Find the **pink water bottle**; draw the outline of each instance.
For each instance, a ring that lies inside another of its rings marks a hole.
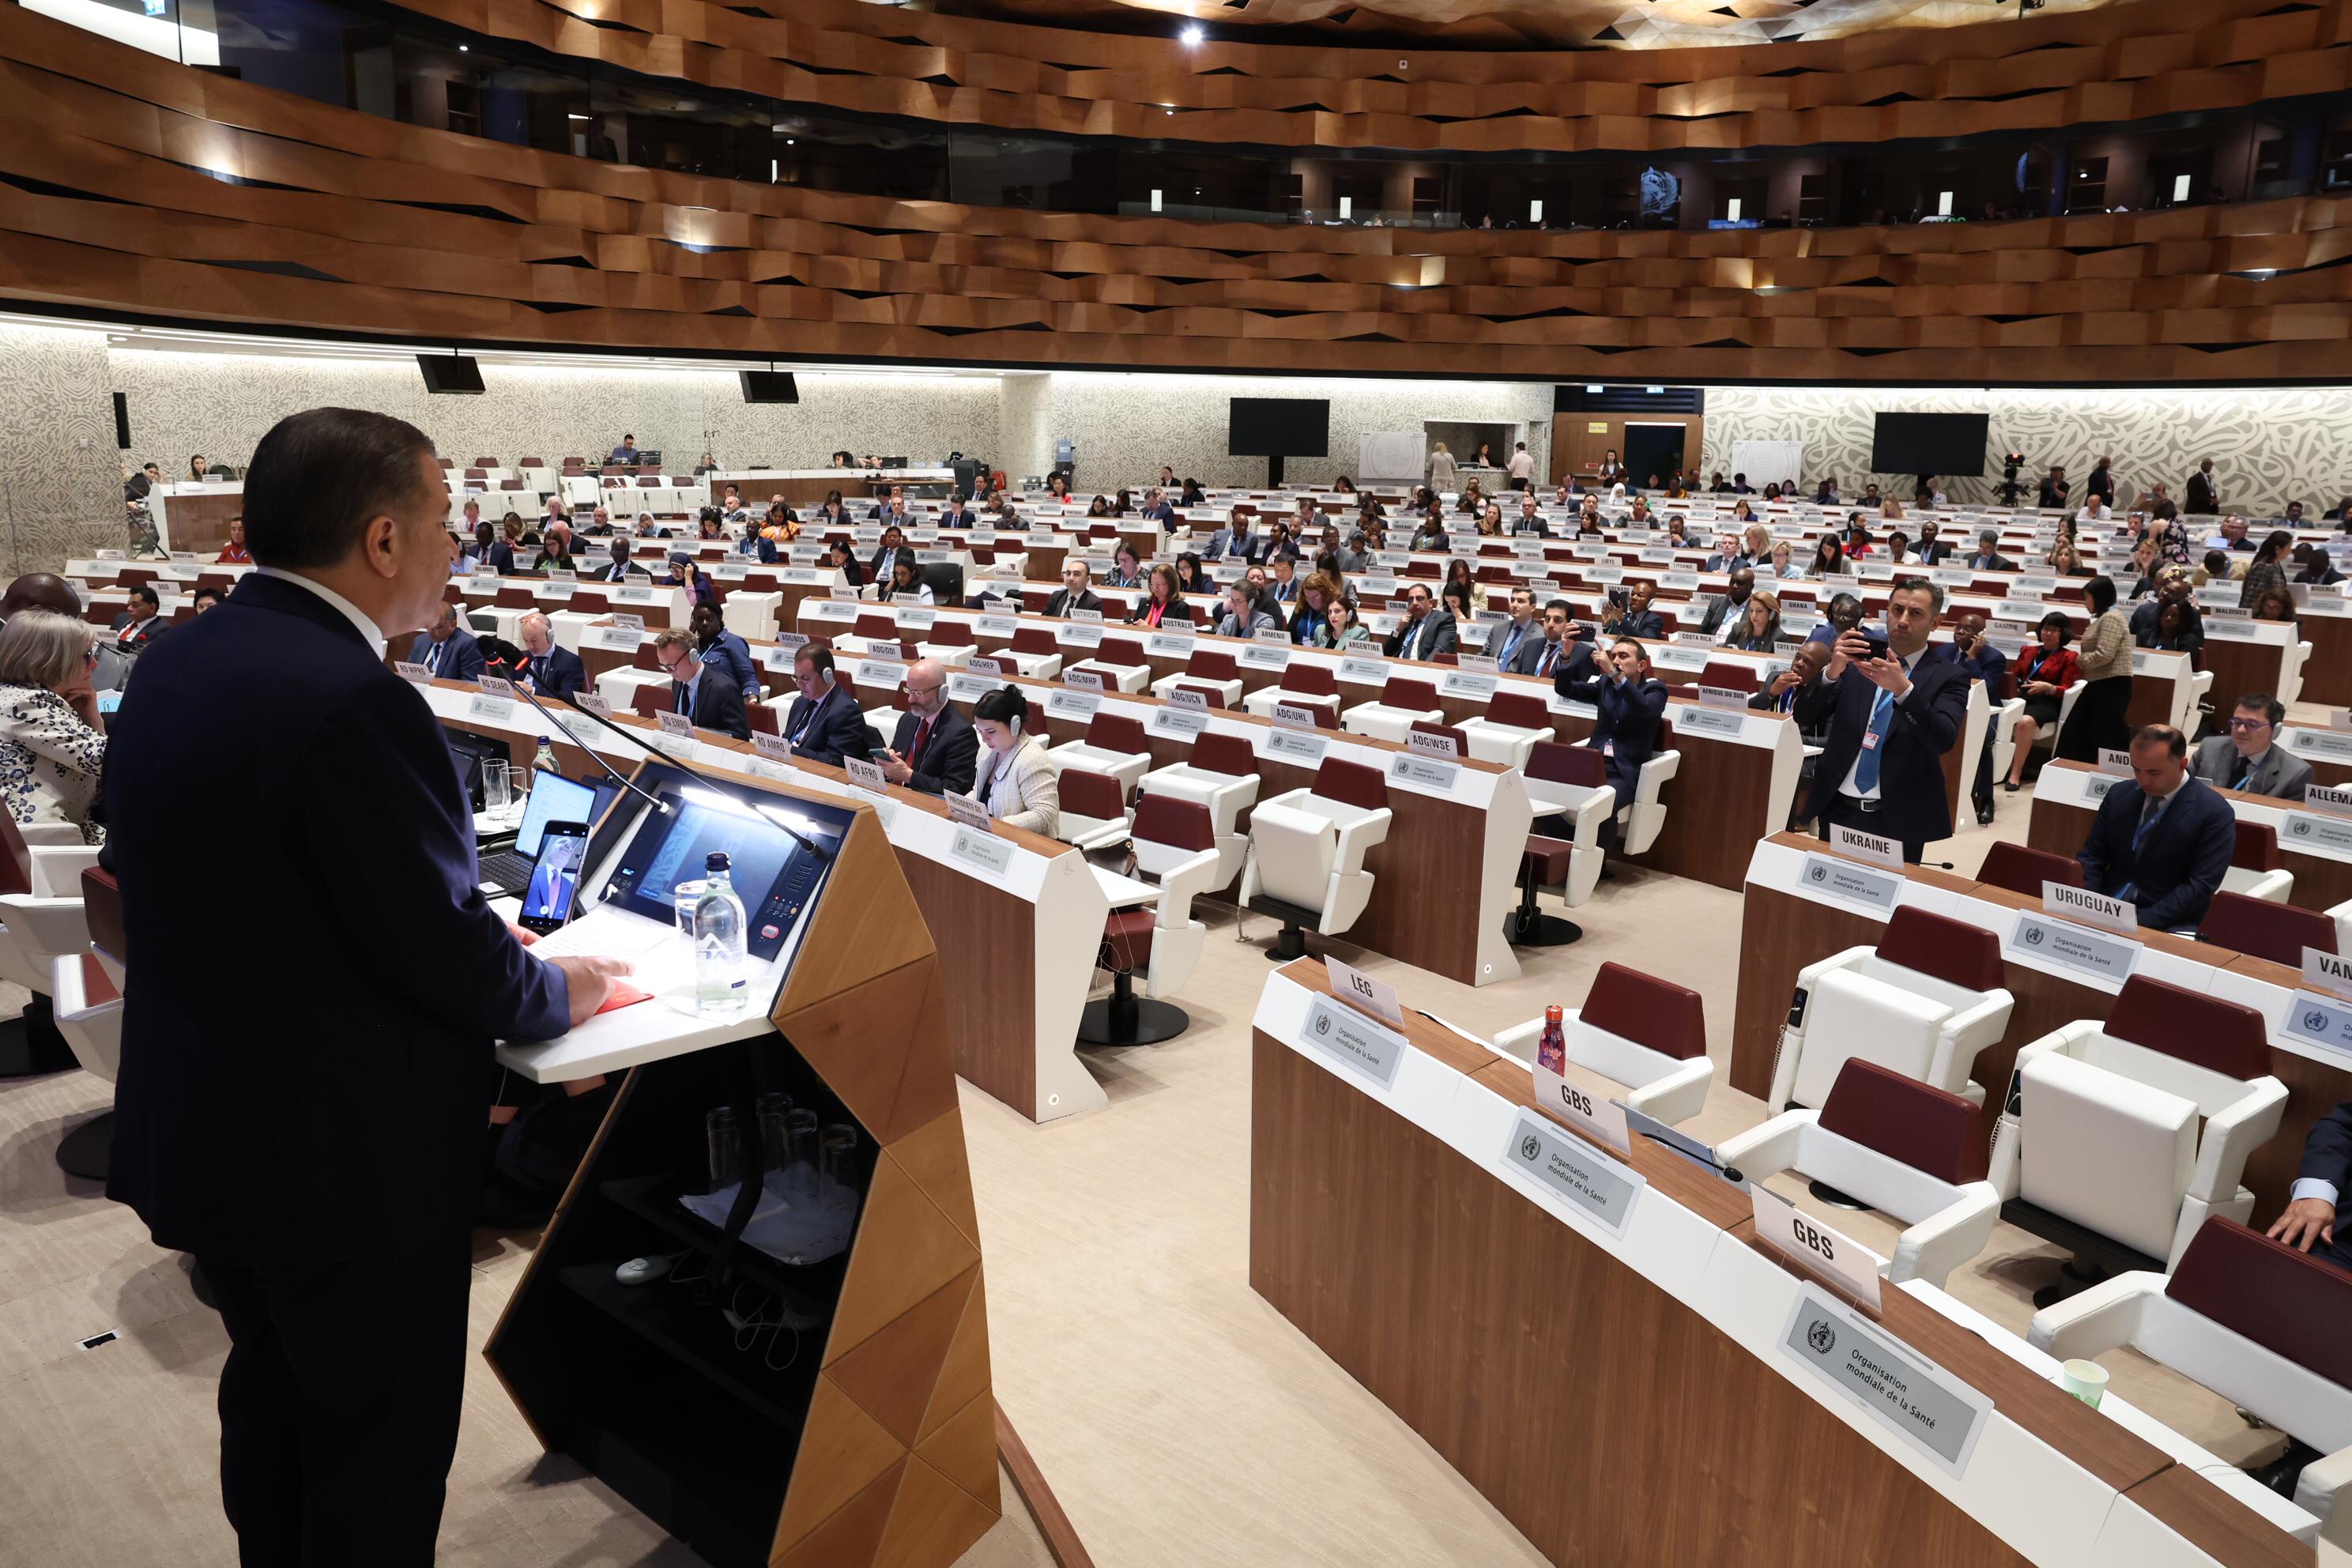
[[[1564,1012],[1559,1005],[1549,1005],[1545,1010],[1545,1022],[1538,1047],[1538,1066],[1553,1073],[1563,1073],[1566,1063],[1563,1021]]]

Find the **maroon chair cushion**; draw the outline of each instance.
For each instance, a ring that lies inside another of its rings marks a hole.
[[[1403,677],[1393,677],[1385,683],[1380,701],[1386,706],[1413,710],[1426,710],[1439,707],[1435,687],[1433,682]]]
[[[1279,683],[1281,690],[1310,696],[1331,696],[1337,694],[1336,678],[1331,668],[1318,664],[1293,661],[1282,673]]]
[[[1116,971],[1133,971],[1148,968],[1156,922],[1154,911],[1149,908],[1115,910],[1106,920],[1104,940],[1109,967]]]
[[[609,614],[612,608],[608,594],[578,589],[572,595],[568,606],[572,612],[599,615]]]
[[[1141,666],[1147,663],[1143,644],[1139,639],[1121,637],[1105,637],[1093,656],[1097,662],[1123,667]]]
[[[1517,728],[1549,731],[1551,723],[1548,707],[1542,699],[1525,692],[1497,691],[1490,700],[1485,717],[1494,723]]]
[[[129,958],[121,893],[114,873],[93,866],[80,874],[86,919],[92,944],[126,965]]]
[[[2241,817],[2236,821],[2236,834],[2231,865],[2234,868],[2263,872],[2279,868],[2283,864],[2277,844],[2276,829],[2271,825],[2250,821]]]
[[[2165,1284],[2165,1293],[2181,1305],[2338,1385],[2352,1388],[2352,1341],[2341,1330],[2352,1318],[2352,1274],[2234,1221],[2215,1215],[2203,1222]]]
[[[1148,741],[1142,722],[1126,715],[1097,712],[1089,721],[1086,734],[1086,743],[1097,749],[1125,753],[1144,753],[1148,752]]]
[[[1526,840],[1523,854],[1523,870],[1532,871],[1536,886],[1540,887],[1554,886],[1565,882],[1570,873],[1574,846],[1570,841],[1541,836],[1530,835]]]
[[[751,731],[775,736],[781,736],[780,720],[773,704],[766,702],[746,704],[747,720]]]
[[[1257,759],[1249,741],[1239,735],[1205,731],[1194,742],[1189,761],[1192,765],[1205,771],[1229,776],[1255,776],[1258,772]]]
[[[1194,648],[1188,660],[1185,673],[1205,679],[1221,681],[1237,679],[1238,671],[1234,657],[1229,653],[1213,649]]]
[[[536,598],[531,588],[520,586],[502,586],[497,590],[493,603],[497,608],[532,608],[536,606]]]
[[[1528,777],[1584,787],[1601,787],[1607,783],[1604,761],[1597,750],[1580,745],[1538,741],[1532,746],[1526,771]]]
[[[2132,975],[2113,1002],[2102,1028],[2108,1035],[2239,1079],[2253,1079],[2270,1073],[2270,1053],[2263,1015],[2249,1006],[2141,975]]]
[[[656,656],[657,651],[655,643],[650,640],[641,640],[635,650],[632,658],[632,668],[659,673],[662,668]]]
[[[1109,820],[1122,817],[1125,805],[1119,781],[1112,776],[1077,768],[1066,768],[1058,775],[1059,799],[1064,809],[1084,816]]]
[[[936,621],[928,633],[928,640],[939,646],[969,646],[974,644],[974,635],[970,623],[958,620]]]
[[[856,616],[851,634],[862,639],[887,641],[895,641],[898,634],[894,617],[886,615],[861,614]]]
[[[1148,793],[1139,797],[1132,824],[1132,837],[1175,848],[1198,852],[1214,847],[1214,819],[1206,805],[1171,795]]]
[[[630,706],[635,712],[646,718],[656,718],[661,712],[672,710],[672,702],[669,691],[657,686],[639,685],[632,692]]]
[[[2331,953],[2337,952],[2335,921],[2323,913],[2224,890],[2216,892],[2200,925],[2200,942],[2290,966],[2300,966],[2305,946]]]
[[[1970,990],[1988,991],[2001,987],[2004,976],[1998,939],[1991,931],[1905,904],[1895,910],[1875,949],[1877,958]]]
[[[1756,667],[1741,663],[1723,661],[1710,661],[1701,673],[1699,684],[1754,693],[1759,688]]]
[[[1017,652],[1044,655],[1051,655],[1059,653],[1059,647],[1054,634],[1046,627],[1034,626],[1016,626],[1012,637],[1011,647]]]
[[[1311,794],[1366,809],[1384,809],[1387,805],[1385,781],[1378,768],[1339,759],[1327,759],[1320,764]]]
[[[1668,1056],[1687,1059],[1706,1055],[1706,1031],[1701,996],[1694,991],[1613,963],[1602,963],[1581,1006],[1581,1021]]]
[[[2078,888],[2084,885],[2080,863],[2072,858],[2039,850],[2008,841],[1997,841],[1990,847],[1977,877],[1980,882],[2039,899],[2045,879]]]
[[[1819,1116],[1822,1128],[1953,1184],[1985,1180],[1990,1153],[1977,1108],[1963,1097],[1943,1091],[1862,1058],[1853,1057],[1844,1064]]]

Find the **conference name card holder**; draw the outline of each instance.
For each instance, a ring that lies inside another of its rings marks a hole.
[[[2352,792],[2314,785],[2306,795],[2305,807],[2316,805],[2320,808],[2286,811],[2281,828],[2281,844],[2299,853],[2312,854],[2331,859],[2352,860],[2352,816],[2346,815],[2347,800],[2352,800]],[[2324,794],[2326,799],[2315,801],[2309,797]]]
[[[1779,1352],[1829,1386],[1953,1479],[1960,1481],[1994,1406],[1991,1399],[1899,1340],[1819,1285],[1802,1283],[1776,1342]]]
[[[479,689],[469,704],[467,716],[500,724],[513,723],[517,697],[511,683],[500,678],[483,676],[478,682]]]
[[[1882,1289],[1884,1259],[1823,1221],[1799,1209],[1793,1202],[1756,1181],[1749,1186],[1756,1241],[1804,1274],[1825,1283],[1848,1302],[1877,1319],[1883,1311]]]
[[[1063,670],[1061,677],[1062,683],[1069,688],[1098,693],[1106,689],[1102,675],[1097,671],[1073,668]]]
[[[2283,1033],[2338,1058],[2352,1058],[2352,960],[2306,946],[2302,956],[2303,985],[2292,993],[2283,1025]]]
[[[2306,808],[2326,816],[2337,817],[2352,817],[2352,788],[2326,786],[2315,784],[2308,787],[2303,804]]]
[[[889,797],[887,781],[881,766],[867,760],[845,756],[842,765],[853,795],[862,799],[874,809],[886,832],[893,826],[898,804]]]
[[[1709,708],[1746,711],[1749,694],[1740,689],[1699,684],[1693,689],[1702,705]]]
[[[1149,633],[1145,638],[1146,656],[1175,659],[1189,660],[1197,639],[1192,635],[1161,631]]]
[[[2043,912],[2020,911],[2004,947],[2008,955],[2042,971],[2070,970],[2119,989],[2134,969],[2145,945],[2136,938],[2138,928],[2136,906],[2126,900],[2051,880],[2043,880]]]
[[[982,614],[973,622],[975,636],[997,637],[1010,639],[1019,630],[1015,616]]]
[[[675,739],[690,742],[694,739],[694,725],[686,715],[671,710],[661,710],[655,715],[661,734]]]
[[[1062,627],[1058,640],[1064,645],[1087,648],[1099,648],[1104,636],[1102,625],[1074,622]]]
[[[1296,704],[1278,701],[1273,705],[1272,728],[1265,732],[1263,750],[1268,756],[1310,768],[1319,767],[1328,748],[1327,738],[1318,731],[1314,710]]]
[[[1660,668],[1684,672],[1703,672],[1711,658],[1712,639],[1706,639],[1702,646],[1695,647],[1678,642],[1653,646],[1651,649],[1652,662]]]
[[[1900,902],[1905,882],[1905,865],[1898,842],[1840,825],[1832,825],[1831,852],[1806,851],[1801,871],[1801,890],[1816,899],[1864,909],[1883,918],[1889,918]]]
[[[417,684],[429,684],[433,679],[430,671],[425,665],[404,660],[394,662],[394,670],[404,679]]]

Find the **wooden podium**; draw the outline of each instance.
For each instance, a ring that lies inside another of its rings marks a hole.
[[[717,1568],[859,1568],[879,1562],[921,1568],[952,1563],[1000,1517],[998,1453],[978,1229],[933,946],[877,818],[858,805],[765,1028],[740,1039],[633,1066],[485,1352],[486,1357],[547,1449],[570,1455]],[[826,1124],[854,1122],[865,1195],[847,1251],[812,1267],[790,1267],[689,1215],[676,1200],[708,1184],[704,1112],[730,1104],[750,1142],[755,1096],[786,1092]],[[673,1279],[624,1286],[614,1268],[632,1257],[681,1254]],[[728,1309],[747,1316],[782,1315],[804,1327],[758,1335],[745,1352]],[[727,782],[838,811],[845,803],[755,780]]]

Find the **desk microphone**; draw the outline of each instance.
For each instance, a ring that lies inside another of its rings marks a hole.
[[[582,746],[583,750],[597,765],[623,788],[645,802],[665,816],[671,815],[673,810],[669,804],[648,794],[609,764],[593,747]],[[559,718],[545,708],[525,683],[513,682],[513,689],[561,731],[565,730]],[[601,717],[582,709],[574,710],[602,723]],[[634,741],[637,738],[625,731],[619,731]]]

